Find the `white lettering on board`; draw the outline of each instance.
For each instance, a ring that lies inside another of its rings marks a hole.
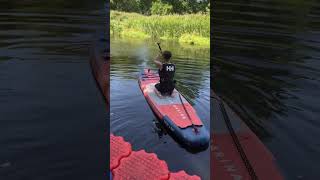
[[[218,146],[213,146],[212,149],[218,161],[223,164],[223,166],[226,172],[231,176],[233,180],[242,180],[244,176],[240,175],[239,169],[236,168],[236,166],[232,160],[228,159],[226,159],[225,155],[220,149]]]

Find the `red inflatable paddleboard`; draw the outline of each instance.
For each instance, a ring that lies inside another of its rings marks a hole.
[[[172,96],[163,96],[156,92],[155,86],[160,80],[159,76],[154,72],[149,69],[145,69],[141,74],[139,78],[139,84],[144,96],[151,108],[158,118],[168,129],[177,139],[189,147],[193,148],[202,147],[207,147],[210,139],[208,131],[205,128],[202,122],[194,109],[182,95],[175,89]]]
[[[98,49],[97,45],[93,45],[92,50],[91,48],[90,66],[91,64],[92,73],[101,92],[104,98],[107,105],[107,112],[109,109],[109,105],[110,95],[109,97],[110,88],[109,79],[110,79],[109,75],[110,65],[110,58],[102,53],[98,51]]]
[[[211,107],[213,112],[211,117],[213,126],[212,133],[212,142],[211,157],[212,167],[211,179],[224,180],[282,180],[283,178],[272,154],[264,145],[260,140],[237,115],[232,109],[211,91]]]

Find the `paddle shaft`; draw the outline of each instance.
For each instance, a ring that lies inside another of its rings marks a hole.
[[[161,54],[162,54],[162,50],[159,42],[157,44],[159,48]]]

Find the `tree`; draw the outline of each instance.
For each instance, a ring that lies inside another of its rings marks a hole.
[[[172,14],[173,12],[173,6],[167,3],[163,3],[163,2],[159,0],[152,2],[151,10],[151,14],[154,15],[165,15]]]
[[[209,0],[110,0],[110,8],[113,10],[123,11],[130,12],[135,12],[148,15],[153,14],[164,15],[174,13],[180,14],[193,13],[204,12],[204,13],[208,12],[208,9],[210,2]]]
[[[163,0],[161,1],[172,5],[173,7],[173,12],[175,13],[182,14],[191,13],[206,12],[206,8],[210,1],[208,0]]]
[[[110,0],[110,9],[115,10],[123,11],[128,12],[139,12],[140,8],[139,9],[140,0]]]
[[[140,13],[148,15],[150,15],[151,12],[152,0],[140,0],[139,5],[139,7]]]

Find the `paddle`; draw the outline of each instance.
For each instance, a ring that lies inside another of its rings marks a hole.
[[[162,50],[159,42],[157,44],[159,48],[161,54],[162,54]]]
[[[194,124],[191,117],[190,116],[184,104],[180,93],[177,94],[179,94],[179,98],[184,109],[184,110],[186,113],[190,122],[191,122],[193,128],[196,134],[197,132],[198,134],[198,130]],[[157,42],[157,44],[161,54],[162,54],[162,50],[159,42]]]

